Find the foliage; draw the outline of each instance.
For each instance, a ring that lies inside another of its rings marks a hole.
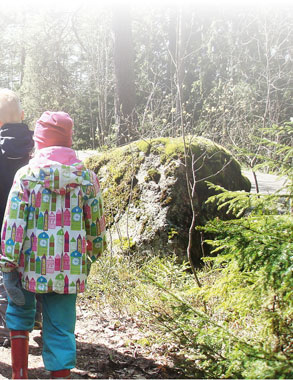
[[[266,157],[261,156],[257,158],[262,162],[255,169],[261,169],[265,167],[271,172],[278,173],[287,178],[285,186],[291,195],[293,191],[293,152],[293,122],[288,122],[281,125],[273,125],[269,128],[265,128],[263,131],[264,135],[263,139],[258,139],[257,143],[260,143],[266,147]]]
[[[212,269],[207,268],[199,273],[201,281],[205,285],[201,290],[197,287],[189,270],[188,264],[178,264],[176,257],[147,257],[123,256],[102,257],[94,266],[89,282],[89,288],[84,297],[91,296],[91,305],[101,308],[105,305],[109,305],[122,314],[126,313],[137,319],[144,332],[147,346],[160,345],[173,359],[176,367],[184,378],[291,378],[292,356],[290,349],[290,309],[285,305],[278,309],[278,301],[269,289],[264,289],[265,274],[260,272],[251,274],[230,265],[229,270],[223,270],[216,266]],[[204,313],[204,300],[209,314]]]
[[[287,191],[292,194],[292,184],[289,180],[293,175],[293,155],[292,151],[293,139],[293,122],[285,122],[280,125],[273,124],[271,127],[257,129],[253,128],[248,136],[247,145],[246,147],[240,147],[230,146],[231,149],[242,162],[244,162],[255,172],[259,170],[272,173],[281,173],[280,168],[282,168],[282,173]]]
[[[272,10],[266,7],[253,12],[247,8],[238,9],[231,5],[228,9],[215,3],[208,13],[201,4],[189,2],[178,6],[170,4],[151,6],[147,4],[138,6],[134,1],[131,5],[136,101],[133,119],[138,128],[135,132],[137,138],[176,137],[180,136],[180,110],[184,116],[186,133],[206,137],[226,146],[237,146],[258,153],[254,140],[249,137],[252,132],[262,138],[261,129],[290,119],[293,115],[292,100],[292,38],[293,28],[291,7],[282,7]],[[33,129],[35,120],[47,109],[61,109],[70,113],[75,122],[74,148],[99,148],[115,145],[119,119],[114,63],[115,42],[112,37],[113,2],[108,5],[99,2],[66,7],[59,4],[31,9],[28,2],[24,2],[13,8],[0,5],[0,23],[1,27],[0,46],[0,85],[20,92],[27,120]],[[278,142],[278,134],[272,140]],[[117,61],[123,64],[123,57]]]
[[[283,123],[292,117],[293,18],[291,8],[271,10],[267,7],[258,12],[245,9],[221,9],[216,6],[208,13],[196,3],[188,9],[168,7],[133,7],[133,36],[137,102],[135,111],[138,121],[137,135],[148,138],[167,136],[177,137],[180,133],[179,112],[184,114],[186,134],[205,136],[226,146],[237,146],[261,163],[263,168],[277,172],[287,178],[285,192],[267,196],[228,191],[218,186],[209,186],[220,193],[209,200],[208,207],[216,203],[221,210],[240,217],[226,222],[217,218],[202,229],[216,237],[208,242],[215,247],[216,258],[206,258],[206,266],[199,274],[203,287],[199,289],[195,285],[187,264],[178,264],[175,257],[110,256],[102,258],[94,265],[87,295],[97,299],[96,305],[106,303],[122,312],[127,312],[139,318],[149,341],[163,346],[182,370],[182,377],[215,378],[292,378],[292,210],[292,123]],[[36,7],[33,11],[20,4],[14,10],[0,5],[1,42],[0,47],[0,85],[19,91],[26,114],[26,121],[33,127],[34,121],[46,109],[61,109],[70,113],[75,121],[74,143],[76,148],[113,146],[117,128],[113,55],[113,41],[111,37],[111,8],[82,7],[77,10],[60,10],[56,7],[48,13]],[[119,154],[111,170],[113,184],[117,184],[117,195],[108,190],[106,205],[116,210],[129,203],[128,189],[133,183],[133,174],[141,156],[136,152],[128,155],[121,167]],[[167,144],[162,160],[167,160],[167,154],[174,159],[182,155],[183,147]],[[157,145],[140,140],[138,148],[146,154]],[[129,237],[121,245],[131,247],[133,243]],[[176,230],[170,228],[169,239],[176,237]],[[93,165],[102,166],[105,162],[92,160]],[[156,173],[150,172],[148,177],[155,178]],[[114,196],[118,203],[110,202]],[[120,183],[123,174],[127,179]],[[204,303],[208,312],[204,313]]]
[[[225,221],[218,219],[209,222],[202,229],[206,232],[214,234],[216,239],[207,241],[214,247],[214,253],[218,253],[217,257],[205,260],[214,262],[213,270],[220,270],[221,276],[212,289],[208,290],[203,290],[206,301],[215,296],[222,300],[217,306],[220,310],[229,311],[229,318],[237,318],[237,323],[244,326],[250,318],[252,309],[256,315],[253,319],[254,328],[258,328],[259,342],[266,350],[279,353],[289,360],[292,360],[292,347],[293,291],[293,225],[291,212],[293,172],[292,167],[293,148],[291,144],[291,133],[284,133],[292,130],[288,124],[284,127],[273,126],[274,131],[279,131],[282,136],[278,144],[270,139],[262,140],[268,148],[274,147],[274,154],[268,162],[269,167],[278,169],[280,175],[286,176],[287,180],[281,194],[278,192],[270,196],[236,192],[230,192],[210,184],[210,187],[222,192],[208,200],[208,202],[217,202],[220,208],[225,207],[242,217],[236,220]],[[292,372],[277,367],[266,364],[261,366],[264,376],[281,377],[291,376]],[[247,375],[254,377],[258,372],[245,370]],[[272,129],[265,131],[271,135]],[[280,160],[281,153],[284,159]]]
[[[292,176],[286,159],[278,165],[279,175],[288,174],[288,180],[282,194],[265,195],[228,191],[218,186],[208,184],[218,193],[207,200],[239,218],[226,221],[217,218],[201,228],[205,233],[213,234],[215,238],[207,242],[212,245],[217,256],[205,258],[206,265],[198,273],[202,287],[196,285],[187,263],[178,263],[177,257],[146,257],[139,255],[102,257],[95,267],[89,282],[89,294],[97,296],[97,305],[109,304],[121,312],[127,313],[138,319],[144,331],[145,339],[150,350],[152,345],[160,345],[173,360],[183,378],[293,378],[292,324],[293,316],[292,278],[293,226],[290,205]],[[286,151],[288,157],[292,156],[292,147],[288,146],[288,136],[283,135],[283,141],[275,147],[275,152]]]

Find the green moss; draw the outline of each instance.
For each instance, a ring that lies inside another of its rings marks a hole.
[[[146,140],[141,140],[135,143],[137,148],[146,155],[148,155],[150,153],[151,147],[151,142],[150,142]]]
[[[120,183],[123,178],[124,174],[124,172],[122,171],[118,171],[113,178],[114,181],[118,184]]]
[[[128,239],[127,237],[123,237],[120,239],[115,239],[113,242],[114,245],[121,246],[119,247],[123,250],[121,251],[128,251],[134,249],[136,245],[135,241],[134,243],[131,237]]]
[[[184,146],[182,137],[174,138],[161,137],[161,138],[150,139],[146,139],[138,141],[134,143],[130,144],[135,149],[147,155],[151,153],[157,153],[165,157],[163,158],[165,159],[169,157],[173,159],[175,155],[178,157],[183,157],[184,151]],[[211,154],[215,153],[215,149],[225,155],[230,156],[229,151],[215,143],[210,140],[206,139],[202,137],[186,136],[185,142],[186,148],[189,156],[190,152],[197,157],[204,153]]]
[[[156,154],[160,156],[161,163],[164,164],[174,159],[184,159],[184,146],[183,141],[181,137],[177,138],[159,138],[142,140],[134,143],[136,148],[140,151],[147,155],[151,153]],[[225,151],[223,148],[214,143],[209,140],[205,139],[201,137],[197,137],[187,136],[185,143],[187,152],[190,157],[191,154],[198,157],[204,153],[210,154],[210,153],[214,152],[216,146],[220,150]]]
[[[177,167],[177,165],[173,162],[174,163],[170,163],[169,166],[165,169],[165,173],[164,171],[166,177],[173,177],[175,174]]]
[[[168,240],[172,240],[176,237],[178,236],[178,232],[176,228],[172,226],[172,227],[169,228],[168,233]]]
[[[245,191],[250,191],[251,186],[251,182],[250,181],[247,177],[243,175],[244,186],[243,187],[247,190]]]
[[[175,140],[174,142],[168,142],[170,143],[166,144],[165,153],[167,156],[175,155],[173,154],[183,153],[184,151],[184,147],[183,142],[179,142]]]
[[[86,166],[96,172],[102,179],[101,184],[104,191],[104,196],[106,216],[108,224],[114,223],[114,215],[124,213],[128,206],[129,202],[138,207],[140,206],[140,189],[137,185],[137,181],[136,176],[142,163],[147,155],[152,154],[160,158],[160,162],[165,166],[165,173],[166,177],[178,177],[179,173],[182,173],[182,166],[179,167],[178,161],[184,162],[184,146],[182,138],[157,138],[137,141],[120,148],[116,148],[89,158],[86,161]],[[221,185],[229,182],[231,189],[244,188],[249,191],[249,185],[243,177],[236,176],[232,173],[239,170],[240,166],[238,162],[234,160],[222,172],[221,170],[231,159],[231,155],[227,150],[211,141],[204,138],[198,137],[186,136],[186,147],[189,155],[187,160],[189,169],[191,168],[191,152],[195,160],[194,164],[196,178],[201,180],[197,186],[197,191],[200,203],[205,201],[206,196],[209,195],[203,179],[207,179],[212,182]],[[177,196],[170,191],[162,192],[160,199],[161,206],[168,206]],[[160,174],[158,170],[153,168],[149,170],[145,179],[147,181],[154,180],[157,184],[160,179]],[[191,170],[188,175],[192,178]],[[179,180],[186,180],[182,178]]]
[[[160,155],[160,164],[163,165],[166,163],[167,159],[166,155]]]
[[[106,155],[100,156],[100,155],[88,157],[84,162],[86,167],[97,172],[102,168],[100,167],[106,166],[110,160],[111,158],[108,154],[104,154]]]
[[[157,169],[153,168],[152,168],[148,170],[147,175],[145,178],[145,180],[146,182],[153,181],[157,183],[159,182],[161,175],[158,171]]]
[[[103,192],[107,224],[110,225],[114,222],[114,216],[119,212],[125,212],[130,200],[133,204],[138,200],[140,195],[134,179],[144,158],[140,156],[139,152],[132,144],[128,146],[114,149],[102,155],[92,157],[86,161],[86,166],[100,176],[99,172],[103,173],[103,167],[107,164],[107,173],[105,174],[106,180],[103,186],[104,192]],[[131,183],[135,184],[131,190]]]

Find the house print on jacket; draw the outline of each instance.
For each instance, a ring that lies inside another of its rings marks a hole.
[[[38,241],[37,252],[38,256],[40,256],[47,255],[48,251],[49,243],[49,235],[45,232],[43,232],[38,235]]]
[[[17,219],[18,215],[18,211],[20,204],[21,200],[17,197],[16,196],[11,199],[10,207],[10,211],[9,216],[11,219]]]
[[[79,207],[77,206],[73,208],[71,214],[71,226],[72,230],[74,230],[78,231],[81,229],[82,213],[82,209]]]
[[[94,173],[86,170],[81,163],[69,166],[57,164],[40,168],[28,166],[19,170],[14,183],[9,200],[2,232],[0,264],[3,271],[9,271],[15,266],[19,267],[23,287],[29,291],[40,293],[54,292],[66,294],[82,292],[86,289],[87,271],[87,255],[94,262],[106,247],[104,215],[99,183]]]
[[[45,188],[42,192],[41,202],[41,206],[40,210],[43,212],[47,210],[48,211],[50,203],[50,196],[51,192],[50,190]]]

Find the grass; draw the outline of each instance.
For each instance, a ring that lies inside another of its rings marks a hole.
[[[165,355],[171,355],[184,378],[252,378],[290,378],[290,367],[292,356],[286,357],[276,350],[275,341],[270,325],[270,316],[266,316],[270,294],[262,294],[261,303],[258,296],[251,297],[254,291],[253,285],[251,289],[242,286],[245,278],[249,283],[248,274],[214,269],[209,264],[198,274],[204,286],[200,290],[196,285],[187,264],[178,264],[176,257],[166,257],[116,256],[106,255],[94,263],[88,283],[88,291],[80,297],[91,298],[91,304],[95,309],[109,307],[122,315],[133,316],[139,320],[145,337],[140,341],[151,349],[152,345],[159,345],[166,350]],[[204,299],[209,313],[204,313]],[[262,281],[258,277],[255,281]],[[221,295],[221,286],[224,291]]]

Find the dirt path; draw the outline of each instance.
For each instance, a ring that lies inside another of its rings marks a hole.
[[[77,364],[72,374],[72,378],[81,379],[109,379],[114,378],[118,379],[171,378],[180,378],[180,374],[173,369],[173,364],[170,358],[165,357],[162,349],[159,345],[151,351],[136,343],[143,336],[137,324],[133,319],[125,317],[118,317],[109,311],[105,310],[101,313],[98,313],[94,310],[88,310],[85,301],[79,301],[77,309],[77,323],[76,330],[77,352]],[[33,331],[30,335],[29,378],[34,379],[49,379],[49,373],[44,369],[41,354],[42,341],[39,331]],[[10,356],[10,349],[6,348],[0,347],[0,379],[11,379]]]
[[[257,171],[256,175],[260,193],[267,194],[271,194],[280,189],[283,187],[286,179],[272,174],[269,174],[258,172]],[[251,170],[245,170],[244,169],[243,174],[248,177],[250,181],[252,186],[251,190],[252,192],[256,192],[256,187],[253,175]]]

